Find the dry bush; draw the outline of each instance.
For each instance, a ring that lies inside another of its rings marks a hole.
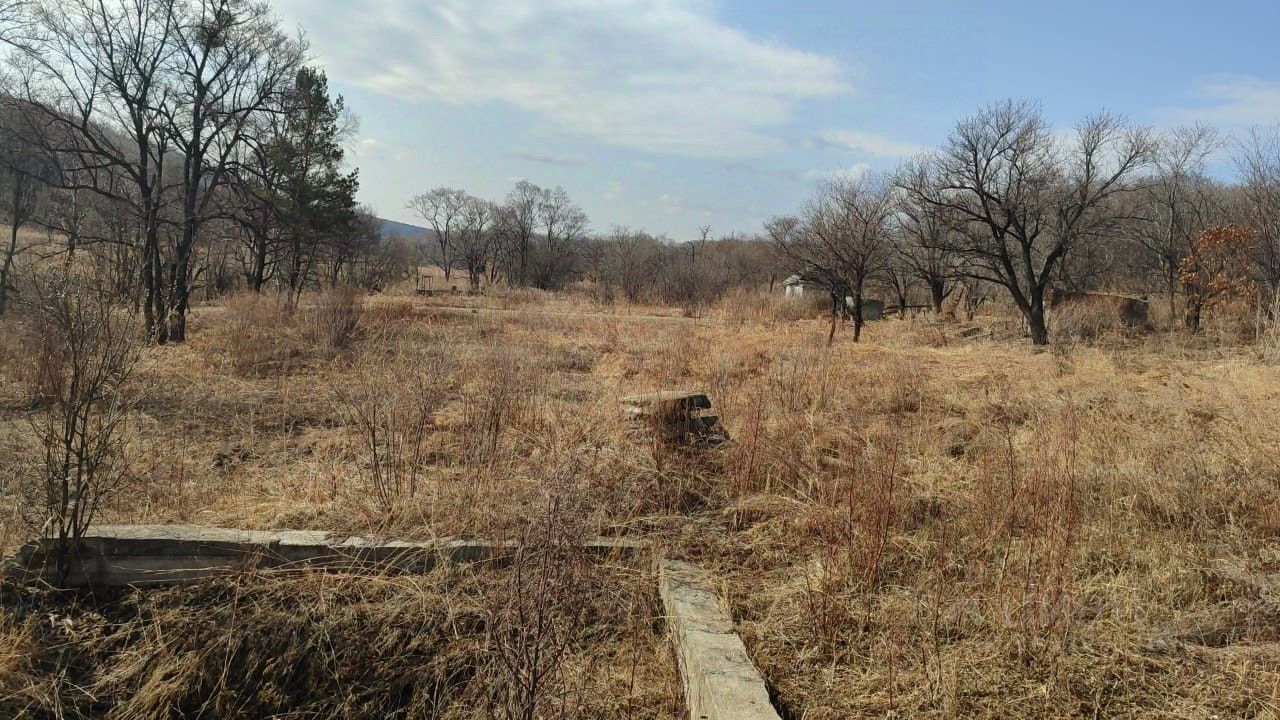
[[[377,302],[369,303],[364,307],[362,319],[365,324],[374,327],[387,328],[410,321],[417,315],[417,307],[411,299],[398,297],[390,298],[383,297]]]
[[[539,395],[535,388],[545,385],[543,372],[533,364],[522,362],[509,347],[492,346],[485,349],[474,379],[468,385],[460,430],[464,437],[464,455],[469,462],[492,465],[501,459],[504,435],[537,425],[539,417]]]
[[[495,666],[501,679],[494,716],[512,720],[530,720],[555,714],[553,709],[571,699],[574,691],[562,669],[592,602],[592,595],[600,591],[597,569],[584,554],[585,536],[582,509],[575,503],[572,470],[552,479],[542,509],[521,532],[512,562],[489,610],[489,639],[496,656]]]
[[[1260,304],[1257,313],[1256,325],[1257,329],[1256,334],[1258,351],[1263,362],[1274,364],[1280,363],[1280,294],[1277,294],[1268,305]]]
[[[1259,329],[1258,320],[1258,300],[1251,298],[1231,298],[1218,301],[1206,310],[1199,324],[1199,332],[1206,335],[1211,346],[1221,348],[1237,348],[1256,341]]]
[[[793,322],[806,319],[824,318],[830,314],[830,300],[815,294],[794,298],[785,297],[780,291],[771,293],[743,288],[737,288],[728,292],[717,302],[715,314],[734,324],[757,324],[768,325]]]
[[[446,366],[438,355],[410,354],[402,350],[390,358],[382,360],[372,367],[361,368],[352,380],[333,389],[334,400],[340,420],[358,437],[356,456],[360,475],[361,497],[356,499],[356,505],[370,512],[369,523],[382,527],[394,521],[397,513],[414,500],[423,482],[429,459],[428,440],[434,424],[434,415],[444,399],[443,376]]]
[[[202,345],[216,363],[230,368],[234,374],[243,377],[262,377],[283,373],[300,363],[304,357],[292,316],[285,310],[283,298],[269,295],[244,294],[228,298],[224,304],[225,320],[214,325],[208,333],[208,340]]]
[[[505,309],[523,309],[529,307],[537,307],[546,305],[553,296],[550,292],[526,287],[504,287],[493,293],[497,299],[499,307]]]
[[[1049,318],[1051,335],[1055,341],[1072,342],[1090,342],[1132,334],[1136,330],[1127,324],[1114,308],[1104,303],[1097,303],[1086,301],[1080,301],[1063,304],[1051,310]]]
[[[31,326],[31,319],[21,317],[16,313],[9,313],[0,317],[0,338],[5,339],[0,344],[0,397],[5,405],[17,410],[34,407],[47,390],[40,387],[41,372],[37,358],[40,354],[38,345],[39,335]]]
[[[364,310],[364,300],[358,289],[348,286],[336,286],[328,289],[319,294],[311,304],[305,305],[298,311],[298,324],[302,338],[310,345],[317,347],[330,356],[348,348],[356,337]]]

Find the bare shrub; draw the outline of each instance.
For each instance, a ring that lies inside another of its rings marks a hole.
[[[497,459],[501,438],[511,427],[534,419],[536,412],[535,399],[530,387],[538,380],[531,375],[536,370],[522,366],[507,349],[495,347],[489,350],[477,378],[472,385],[471,397],[464,407],[463,427],[466,437],[465,453],[471,461],[492,463]]]
[[[866,628],[870,625],[875,599],[887,576],[888,556],[900,514],[898,440],[891,432],[863,439],[864,445],[856,460],[838,465],[832,480],[816,488],[813,529],[822,541],[815,566],[805,577],[804,605],[816,644],[825,652],[833,654],[839,650],[841,635],[849,631],[850,626]],[[852,612],[859,605],[862,613]]]
[[[1085,302],[1076,302],[1052,309],[1050,319],[1053,331],[1058,338],[1073,341],[1092,341],[1111,336],[1118,336],[1124,333],[1127,329],[1119,316],[1107,307],[1097,304]]]
[[[299,324],[302,337],[306,342],[320,348],[329,353],[336,353],[348,348],[357,335],[364,309],[363,298],[356,289],[348,286],[337,286],[324,291],[313,304],[300,310]]]
[[[335,400],[342,422],[358,436],[362,494],[371,502],[377,524],[384,525],[393,520],[401,506],[415,498],[428,463],[427,440],[433,426],[433,417],[443,396],[437,366],[410,362],[402,356],[386,363],[384,372],[366,372],[351,383],[334,391]]]
[[[553,707],[566,701],[571,690],[561,672],[563,659],[572,649],[587,609],[592,605],[594,566],[584,553],[585,532],[581,509],[573,500],[568,479],[574,473],[561,471],[551,482],[552,488],[542,509],[523,530],[507,577],[490,608],[489,633],[501,680],[495,693],[493,715],[511,720],[532,720],[553,715]]]
[[[23,308],[35,339],[32,371],[38,387],[37,409],[29,421],[40,448],[25,472],[26,506],[42,529],[42,536],[59,541],[54,561],[63,580],[71,568],[72,555],[102,504],[121,487],[127,477],[124,436],[126,418],[140,397],[129,381],[141,359],[142,337],[137,315],[113,304],[105,294],[76,279],[55,275],[34,282],[35,296],[25,299]]]

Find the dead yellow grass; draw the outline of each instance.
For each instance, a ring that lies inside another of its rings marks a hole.
[[[322,354],[285,332],[285,352],[253,339],[263,328],[247,306],[197,315],[189,345],[152,350],[143,375],[151,390],[134,427],[136,490],[112,504],[105,521],[166,521],[267,528],[300,527],[424,536],[452,534],[511,536],[529,521],[552,487],[573,486],[576,518],[589,532],[650,537],[669,555],[697,560],[717,572],[753,656],[793,717],[821,718],[897,715],[901,717],[1280,717],[1280,425],[1280,369],[1257,361],[1253,351],[1151,336],[1095,343],[1076,341],[1039,353],[1020,342],[1012,320],[979,317],[977,337],[961,339],[958,326],[919,319],[872,323],[859,346],[843,334],[827,349],[825,320],[792,316],[793,309],[738,301],[696,320],[648,317],[673,312],[589,306],[579,301],[464,298],[477,312],[452,310],[442,298],[370,299],[357,340],[344,353]],[[367,482],[371,459],[343,407],[344,391],[357,386],[387,395],[434,398],[422,451],[423,479],[386,514],[375,507]],[[620,425],[619,396],[674,386],[706,388],[734,442],[717,449],[690,454],[633,441]],[[30,531],[6,511],[7,542]],[[0,420],[11,428],[24,410],[10,402]],[[13,659],[0,654],[0,683]]]

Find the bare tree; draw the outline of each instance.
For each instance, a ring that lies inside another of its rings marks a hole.
[[[1223,146],[1218,132],[1203,125],[1173,129],[1161,138],[1154,159],[1156,174],[1139,195],[1144,222],[1138,228],[1137,238],[1144,249],[1150,266],[1161,278],[1167,298],[1170,319],[1176,317],[1176,298],[1181,281],[1179,276],[1182,261],[1193,248],[1195,238],[1216,221],[1221,203],[1221,194],[1213,181],[1206,176],[1205,167],[1208,158]]]
[[[478,290],[488,268],[494,261],[495,234],[493,228],[497,211],[492,202],[468,195],[464,201],[461,224],[458,234],[456,255],[467,272],[470,286],[473,291]]]
[[[434,233],[438,252],[436,262],[443,271],[446,280],[450,279],[455,262],[455,243],[465,221],[468,203],[468,194],[462,190],[443,187],[439,187],[415,196],[408,202],[407,207],[412,210],[425,221]]]
[[[528,281],[531,247],[538,228],[540,208],[545,190],[526,180],[521,180],[515,185],[498,212],[495,229],[498,234],[508,283],[522,285]]]
[[[955,248],[965,259],[965,274],[1003,286],[1025,318],[1034,345],[1048,344],[1048,330],[1045,318],[1045,295],[1056,270],[1075,243],[1111,228],[1118,219],[1113,198],[1134,188],[1131,182],[1149,163],[1155,147],[1149,132],[1107,113],[1088,118],[1077,127],[1073,140],[1059,144],[1037,105],[1008,101],[987,108],[958,124],[942,150],[911,163],[900,184],[912,199],[954,212],[964,229]]]
[[[56,178],[56,169],[50,157],[34,141],[30,126],[29,107],[20,101],[4,101],[0,106],[0,198],[3,202],[2,210],[9,223],[9,239],[0,258],[0,314],[4,314],[7,308],[9,293],[12,288],[14,262],[19,250],[19,236],[23,228],[35,217],[42,194],[46,191],[46,185]]]
[[[131,204],[140,229],[144,310],[149,334],[158,342],[185,339],[185,316],[193,281],[200,271],[192,266],[202,225],[222,213],[214,200],[222,194],[255,115],[269,109],[270,101],[289,83],[302,56],[302,43],[283,34],[266,4],[255,0],[126,0],[117,3],[92,0],[34,0],[23,9],[29,25],[39,30],[19,46],[20,96],[43,112],[41,145],[59,159],[63,189],[97,194]]]
[[[161,257],[161,215],[168,197],[165,165],[170,147],[164,121],[174,111],[165,75],[173,53],[174,0],[133,0],[109,4],[94,0],[36,0],[23,6],[25,23],[36,31],[18,48],[21,73],[16,93],[41,113],[39,141],[45,150],[57,156],[64,170],[59,186],[66,190],[97,193],[132,206],[132,215],[137,218],[143,245],[140,259],[144,296],[143,308],[148,334],[159,343],[167,340],[164,268]]]
[[[832,321],[827,343],[833,342],[838,313],[851,313],[854,325],[854,341],[859,341],[864,323],[863,308],[864,294],[868,281],[882,269],[890,254],[889,220],[893,209],[892,185],[882,176],[868,175],[830,181],[805,208],[802,221],[775,219],[769,223],[768,229],[782,255],[795,266],[806,281],[824,287],[832,296]]]
[[[918,197],[906,195],[896,204],[895,260],[904,273],[920,281],[928,290],[932,308],[935,313],[941,313],[943,303],[953,290],[954,281],[958,276],[959,254],[956,250],[955,236],[959,233],[954,214],[942,207],[926,202],[920,202]]]
[[[606,298],[611,298],[615,288],[620,289],[627,302],[637,303],[658,284],[665,265],[665,259],[661,241],[642,231],[634,231],[624,226],[615,226],[609,235],[598,242],[593,250],[596,280],[604,290]]]
[[[544,190],[538,205],[536,219],[542,232],[527,265],[528,281],[539,289],[552,289],[560,287],[575,270],[581,243],[585,238],[589,223],[585,212],[571,200],[563,188],[558,187],[551,190]]]
[[[1241,175],[1243,207],[1241,213],[1245,221],[1254,231],[1255,261],[1264,282],[1273,297],[1280,292],[1280,124],[1267,129],[1254,128],[1238,148],[1235,160]]]
[[[257,114],[278,107],[277,101],[291,86],[303,59],[304,45],[282,32],[268,5],[251,0],[199,0],[195,3],[170,6],[173,49],[169,74],[174,82],[171,91],[176,101],[165,117],[165,130],[181,155],[181,227],[171,262],[169,335],[171,340],[184,341],[191,282],[193,278],[192,258],[202,225],[219,210],[214,199],[230,182],[234,163]]]

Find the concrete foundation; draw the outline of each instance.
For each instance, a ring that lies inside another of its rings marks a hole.
[[[253,531],[173,525],[135,525],[91,527],[62,586],[69,588],[107,589],[184,583],[263,568],[382,572],[424,572],[441,563],[503,563],[514,555],[517,544],[446,538],[423,541],[381,540],[333,535],[320,531]],[[690,720],[781,720],[770,700],[766,685],[750,658],[705,570],[684,561],[659,561],[659,592],[683,682]],[[54,583],[58,580],[51,556],[57,545],[49,540],[27,544],[3,564],[3,573],[17,581]],[[585,544],[586,553],[602,559],[636,560],[652,552],[646,541],[600,537]]]
[[[440,562],[465,563],[491,562],[500,564],[516,550],[516,543],[446,538],[423,541],[379,540],[350,536],[336,537],[321,531],[253,531],[173,525],[100,526],[89,529],[62,585],[69,588],[110,588],[180,583],[263,568],[316,568],[325,570],[415,572],[429,571]],[[14,557],[4,562],[4,574],[18,581],[58,581],[52,560],[56,542],[39,541],[23,546]],[[588,554],[605,557],[634,557],[649,546],[642,541],[601,537],[586,544]]]
[[[659,571],[660,594],[684,684],[686,703],[690,720],[781,720],[770,700],[765,682],[750,659],[723,603],[712,587],[706,572],[695,565],[678,561],[661,561]]]

